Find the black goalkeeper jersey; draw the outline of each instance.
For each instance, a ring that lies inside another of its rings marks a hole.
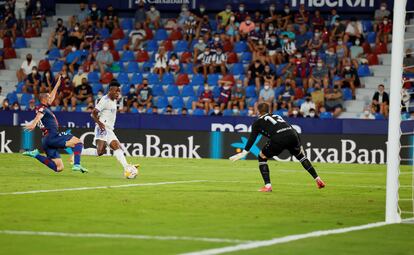
[[[257,119],[252,126],[252,131],[250,135],[249,139],[245,147],[245,151],[249,151],[253,145],[258,135],[261,134],[267,138],[271,138],[276,135],[289,130],[293,129],[290,124],[285,121],[281,116],[277,115],[265,114]]]

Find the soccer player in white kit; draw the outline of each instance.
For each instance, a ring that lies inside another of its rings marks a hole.
[[[107,144],[114,151],[114,155],[121,164],[125,170],[136,168],[140,165],[132,165],[128,164],[123,151],[120,143],[117,137],[114,132],[114,127],[116,119],[117,107],[117,100],[120,95],[120,84],[116,80],[112,80],[109,85],[109,89],[108,94],[102,97],[95,107],[91,115],[94,120],[96,124],[95,129],[95,135],[94,142],[96,143],[97,151],[98,156],[105,154]]]

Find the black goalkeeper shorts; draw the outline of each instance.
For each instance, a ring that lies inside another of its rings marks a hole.
[[[302,149],[301,142],[299,136],[296,131],[292,129],[292,130],[287,131],[274,135],[266,144],[262,149],[262,153],[268,158],[271,158],[280,154],[285,150],[288,150],[292,155],[296,157],[301,153]]]

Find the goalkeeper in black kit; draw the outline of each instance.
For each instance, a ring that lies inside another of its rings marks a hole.
[[[261,134],[269,139],[265,146],[262,149],[258,157],[260,171],[265,184],[265,186],[258,191],[265,192],[271,192],[272,188],[270,179],[269,168],[267,164],[267,160],[279,155],[282,151],[287,150],[300,161],[303,166],[315,180],[318,188],[324,188],[325,184],[317,174],[311,163],[307,158],[302,147],[298,133],[293,129],[291,125],[284,120],[281,116],[269,114],[269,105],[265,103],[258,104],[259,118],[252,124],[252,131],[248,141],[243,151],[229,158],[234,161],[244,158],[249,152],[259,134]]]

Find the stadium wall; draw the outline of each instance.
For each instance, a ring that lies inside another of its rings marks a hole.
[[[193,131],[182,131],[123,129],[117,129],[116,133],[124,147],[127,156],[175,158],[211,158],[215,159],[226,158],[243,149],[250,133]],[[302,134],[302,142],[307,156],[314,162],[372,164],[384,164],[386,160],[386,135],[336,134]],[[0,126],[0,153],[10,153],[37,148],[41,148],[41,136],[38,130],[32,133],[26,131],[21,127]],[[85,148],[93,147],[92,142],[94,135],[93,129],[80,128],[72,130],[73,134],[81,138],[84,142]],[[247,159],[255,159],[266,140],[259,136]],[[279,156],[278,161],[295,161],[285,152]],[[400,155],[404,157],[409,155]]]

